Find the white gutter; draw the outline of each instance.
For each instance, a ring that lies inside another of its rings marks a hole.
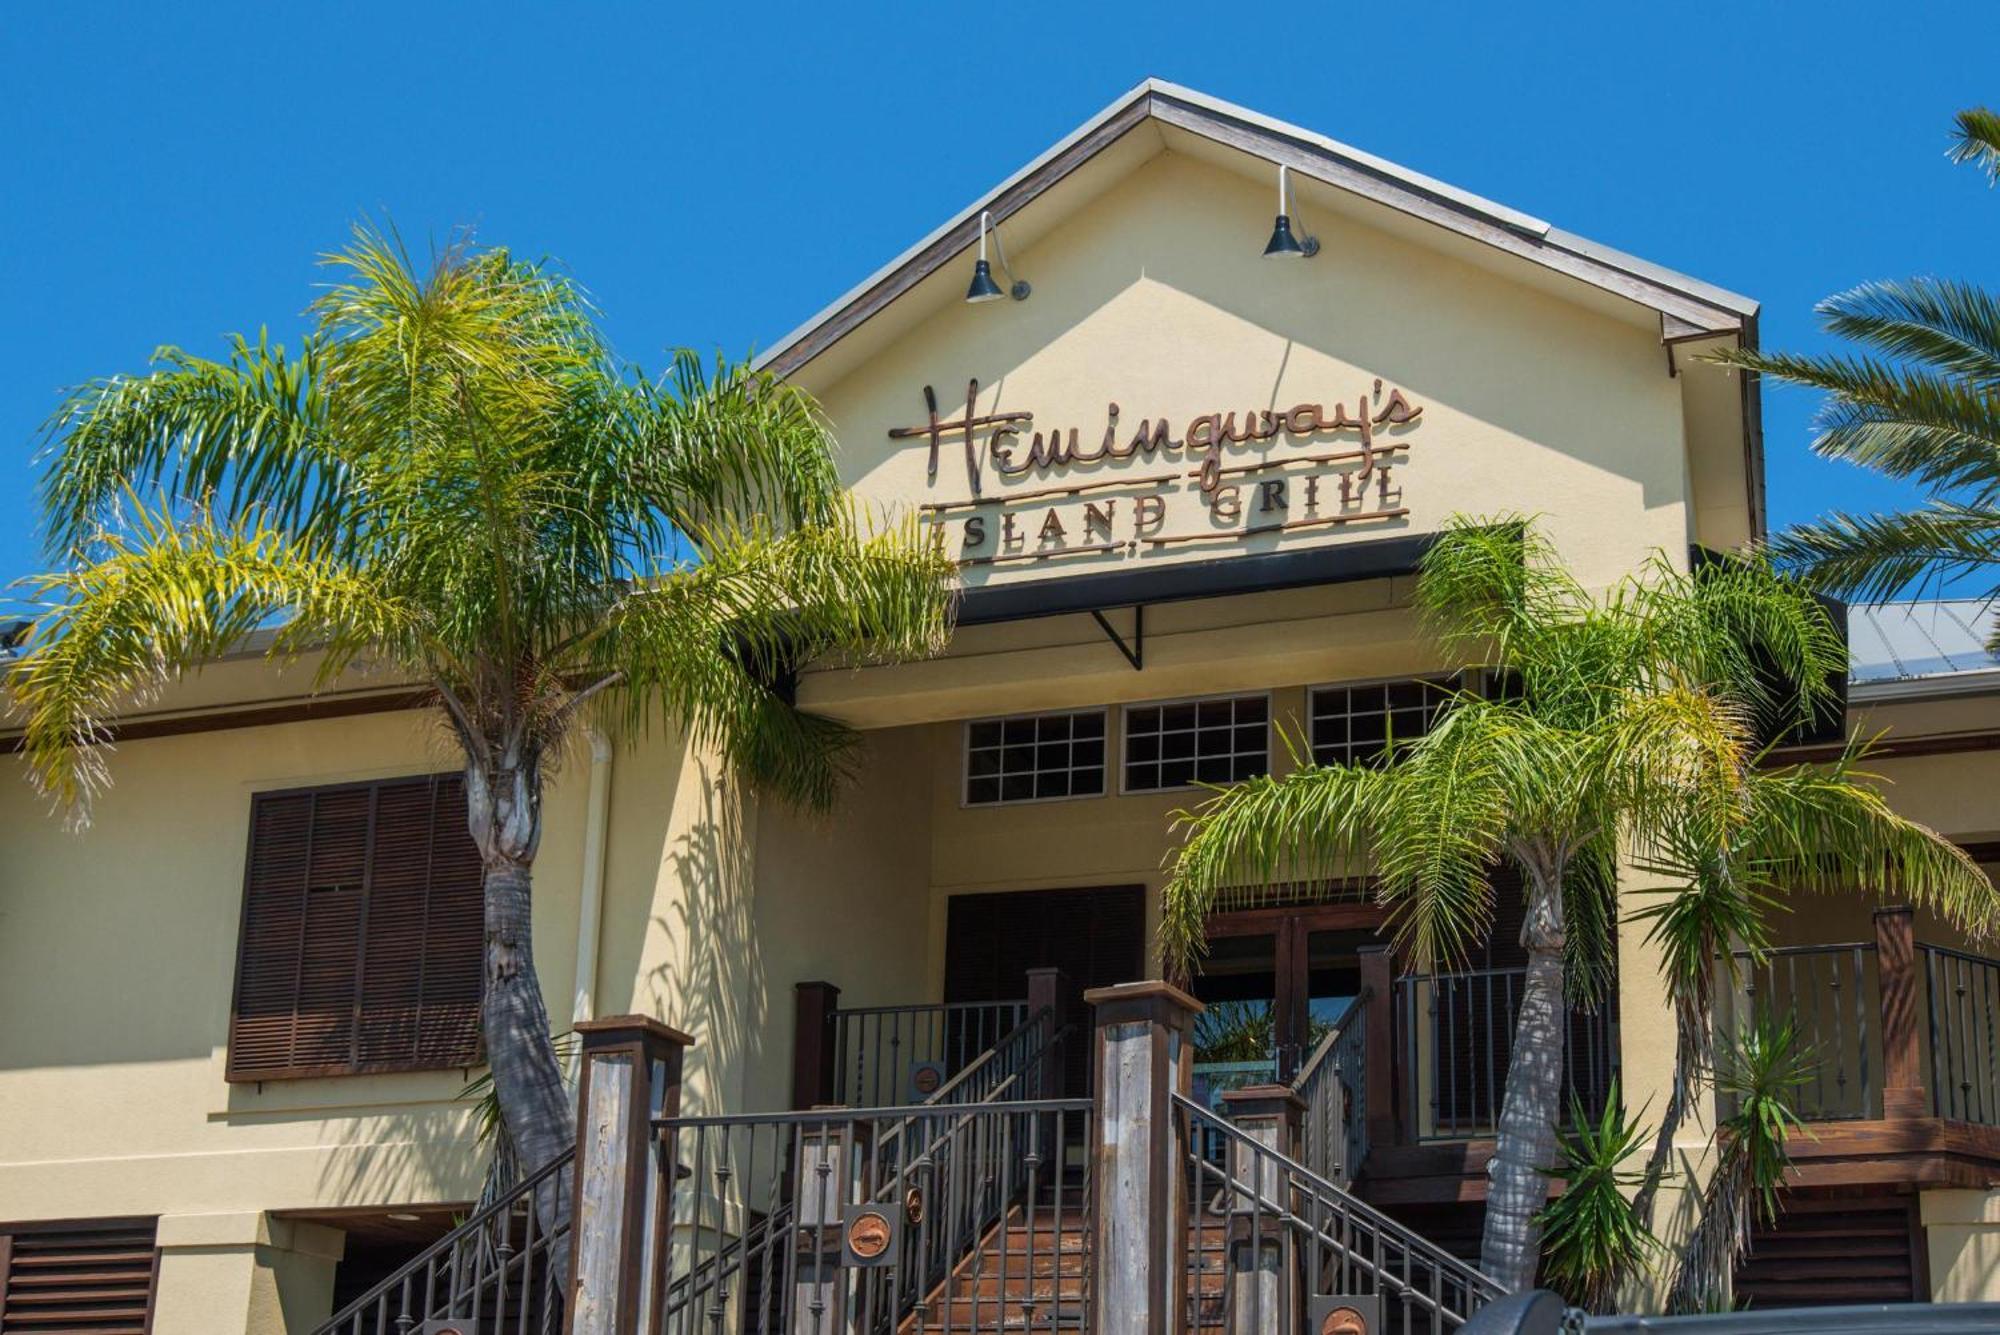
[[[1944,698],[2000,691],[2000,669],[1969,672],[1939,674],[1931,676],[1849,684],[1849,705]]]
[[[608,739],[597,728],[588,732],[592,756],[588,787],[582,865],[572,1026],[593,1018],[596,986],[605,875],[606,848],[613,749]]]

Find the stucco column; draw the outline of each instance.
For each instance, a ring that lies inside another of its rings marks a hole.
[[[341,1230],[296,1220],[276,1219],[260,1211],[161,1216],[156,1240],[160,1255],[151,1332],[155,1335],[276,1335],[309,1330],[331,1315],[334,1270],[344,1251],[344,1236]]]
[[[1095,1195],[1093,1317],[1095,1335],[1173,1335],[1182,1329],[1188,1224],[1184,1153],[1170,1095],[1191,1091],[1189,1029],[1202,1004],[1170,983],[1151,981],[1090,990],[1083,999],[1095,1009],[1094,1061],[1099,1104],[1094,1126],[1092,1178]]]

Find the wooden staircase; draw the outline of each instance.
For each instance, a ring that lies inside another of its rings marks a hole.
[[[1030,1227],[1017,1207],[953,1272],[899,1328],[899,1335],[1000,1335],[1004,1332],[1076,1331],[1087,1327],[1087,1234],[1081,1212],[1066,1214],[1060,1230],[1045,1221]],[[1212,1223],[1190,1225],[1185,1296],[1189,1306],[1189,1330],[1224,1329],[1225,1228]]]
[[[899,1327],[901,1335],[987,1335],[1000,1332],[1081,1330],[1087,1322],[1086,1264],[1088,1243],[1082,1209],[1066,1209],[1059,1228],[1044,1209],[1031,1226],[1018,1206],[1010,1212]]]

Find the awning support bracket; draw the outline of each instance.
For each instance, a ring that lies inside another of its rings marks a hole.
[[[1138,604],[1133,606],[1134,622],[1132,638],[1130,642],[1114,628],[1100,609],[1092,608],[1090,614],[1114,645],[1126,659],[1135,671],[1143,671],[1144,629],[1144,604]]]

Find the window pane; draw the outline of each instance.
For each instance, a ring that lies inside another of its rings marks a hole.
[[[969,805],[1038,800],[1103,793],[1104,711],[1094,710],[981,721],[967,728],[965,801]],[[1086,742],[1072,743],[1072,737],[1088,737]]]

